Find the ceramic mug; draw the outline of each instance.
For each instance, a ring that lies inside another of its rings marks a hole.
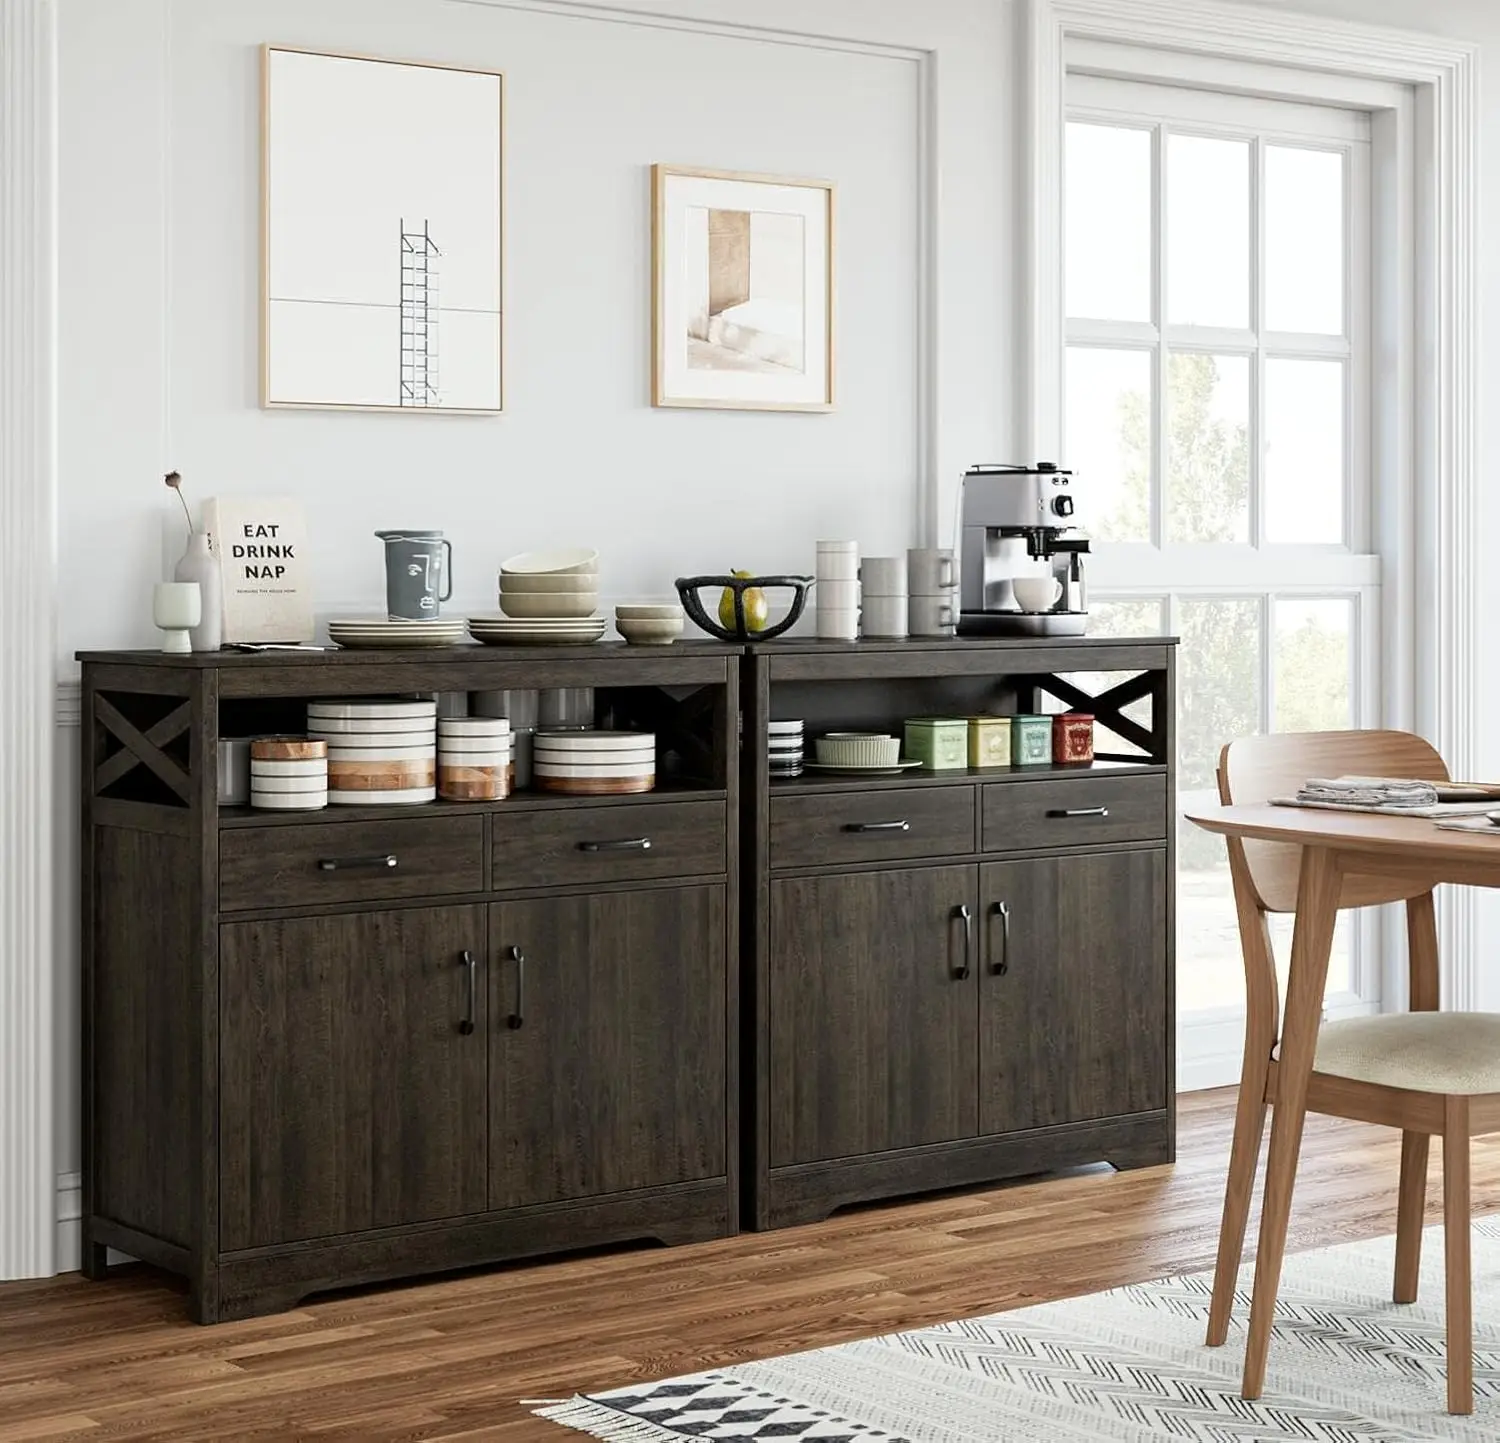
[[[956,607],[950,591],[949,595],[913,595],[908,600],[908,633],[913,636],[948,636],[952,634],[956,619]]]
[[[910,548],[907,553],[909,591],[912,596],[938,596],[950,590],[956,585],[956,567],[953,550],[933,548]]]
[[[859,564],[857,542],[818,542],[815,573],[818,580],[846,580],[852,582],[857,580]]]
[[[389,620],[427,620],[440,616],[441,603],[452,596],[451,545],[438,530],[388,530],[374,533],[385,544],[387,607]]]
[[[816,610],[817,636],[822,639],[855,640],[859,632],[859,608],[828,608],[820,606]]]
[[[819,579],[814,590],[817,605],[827,609],[844,610],[857,608],[859,599],[859,583],[855,580],[831,579]]]
[[[901,638],[907,636],[907,598],[903,596],[866,596],[861,609],[861,633],[865,636],[875,638]]]
[[[859,577],[865,597],[905,597],[907,593],[907,565],[905,556],[889,557],[868,557],[863,560],[859,568]]]

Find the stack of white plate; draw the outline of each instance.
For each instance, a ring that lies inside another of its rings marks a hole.
[[[327,742],[329,802],[336,805],[404,804],[431,801],[436,797],[436,701],[429,699],[355,698],[308,702],[308,732]]]
[[[444,799],[465,801],[498,800],[510,795],[512,775],[512,738],[509,720],[502,717],[465,717],[439,718],[438,725],[438,792]]]
[[[534,785],[540,790],[578,795],[603,795],[649,792],[655,787],[655,739],[653,733],[577,729],[564,731],[538,730],[534,736],[532,773]]]
[[[507,559],[502,565],[499,580],[499,606],[506,619],[523,624],[518,632],[512,627],[516,639],[528,639],[526,623],[591,622],[598,607],[598,552],[585,547],[550,551],[525,553]],[[569,640],[581,639],[570,635]]]
[[[802,774],[804,758],[804,722],[799,719],[774,721],[767,722],[769,767],[770,779],[797,777]]]
[[[577,620],[547,619],[518,620],[500,617],[471,617],[468,621],[469,633],[475,640],[488,645],[546,645],[585,644],[599,641],[605,633],[608,621],[601,617]]]
[[[262,737],[250,742],[250,805],[256,809],[279,810],[311,810],[324,808],[329,802],[327,749],[324,741],[298,737]]]
[[[465,623],[462,617],[421,620],[392,620],[376,617],[331,620],[328,625],[330,639],[342,648],[391,648],[452,646],[464,642]]]

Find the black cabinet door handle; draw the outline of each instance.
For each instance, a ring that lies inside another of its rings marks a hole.
[[[320,859],[317,864],[319,870],[326,872],[371,868],[395,869],[399,863],[395,854],[379,854],[377,855]]]
[[[577,844],[577,850],[587,853],[596,853],[618,851],[640,851],[651,850],[652,844],[648,836],[615,840],[595,841],[584,841]]]
[[[906,818],[886,821],[845,823],[843,827],[844,832],[856,833],[910,832],[910,823]]]
[[[962,965],[953,971],[953,975],[956,980],[964,980],[969,977],[972,945],[972,913],[967,904],[960,904],[953,909],[952,916],[963,923],[963,954]]]
[[[515,999],[514,1010],[507,1016],[507,1027],[513,1030],[522,1027],[524,1022],[525,973],[526,960],[525,954],[519,946],[512,945],[508,948],[509,956],[517,963]]]
[[[1081,808],[1067,808],[1049,809],[1045,814],[1047,818],[1073,818],[1090,817],[1107,818],[1110,814],[1108,808],[1104,806]]]
[[[1001,918],[1001,946],[999,957],[991,964],[991,974],[997,976],[1005,976],[1009,969],[1010,925],[1010,909],[1006,901],[998,901],[993,904],[992,915]]]
[[[459,1033],[466,1036],[474,1033],[477,996],[477,963],[472,951],[465,949],[461,955],[461,960],[466,969],[466,1001],[465,1014],[458,1026]]]

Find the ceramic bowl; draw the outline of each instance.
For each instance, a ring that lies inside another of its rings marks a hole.
[[[640,645],[670,645],[683,634],[684,622],[680,612],[674,619],[633,618],[619,617],[616,621],[616,627],[622,638],[629,643]]]
[[[502,575],[547,573],[556,574],[597,574],[599,554],[597,550],[588,548],[569,548],[516,554],[502,562],[501,569]]]
[[[565,592],[598,589],[598,572],[571,572],[549,573],[527,572],[511,573],[503,572],[498,576],[500,593],[521,592],[537,593],[554,592]]]
[[[847,733],[831,733],[817,739],[815,745],[818,763],[825,765],[848,766],[893,767],[900,761],[900,738],[885,734]]]
[[[502,590],[498,598],[500,609],[509,617],[516,619],[546,619],[585,618],[591,616],[597,608],[598,594],[595,589],[563,592],[537,592]]]
[[[636,620],[661,620],[682,619],[684,614],[681,605],[677,603],[625,604],[616,605],[615,614],[617,618]]]

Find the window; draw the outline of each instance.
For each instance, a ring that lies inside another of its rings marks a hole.
[[[1070,74],[1065,157],[1065,447],[1096,542],[1091,633],[1118,636],[1164,631],[1178,635],[1178,802],[1213,796],[1219,747],[1245,733],[1370,725],[1375,717],[1380,561],[1372,552],[1369,446],[1369,116],[1361,112]],[[1193,1024],[1217,1023],[1243,1009],[1243,972],[1223,842],[1181,822],[1178,831],[1178,1005],[1185,1061],[1191,1062]],[[1371,920],[1342,923],[1327,985],[1330,1007],[1366,1010],[1379,998]],[[1225,1081],[1238,1073],[1238,1049],[1224,1059]],[[1290,924],[1274,932],[1283,966]]]

